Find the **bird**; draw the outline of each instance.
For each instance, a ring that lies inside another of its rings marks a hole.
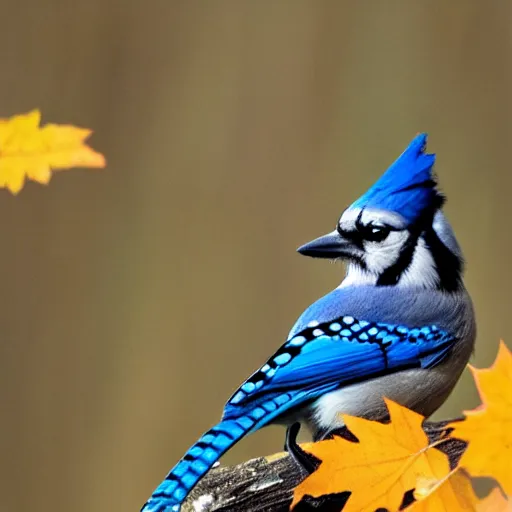
[[[304,256],[344,261],[345,275],[339,286],[309,306],[299,317],[284,344],[236,390],[226,404],[220,422],[204,433],[167,475],[142,508],[142,512],[177,512],[190,492],[226,451],[246,436],[270,424],[293,426],[300,422],[310,430],[314,440],[322,439],[343,427],[342,413],[378,421],[389,419],[384,396],[428,418],[441,406],[451,392],[474,350],[476,326],[473,304],[463,282],[464,258],[454,232],[443,211],[446,196],[440,191],[434,167],[436,155],[426,152],[427,134],[419,132],[396,160],[366,192],[342,212],[333,231],[301,246],[297,251]]]

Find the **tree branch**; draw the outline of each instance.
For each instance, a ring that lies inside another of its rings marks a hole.
[[[229,467],[219,467],[212,469],[190,494],[182,508],[183,512],[288,512],[292,498],[293,490],[307,475],[287,453],[268,457],[262,457],[244,462],[238,465]],[[294,512],[320,511],[325,512],[339,512],[349,497],[349,492],[327,496],[317,499],[307,497],[296,506]],[[462,441],[450,438],[435,447],[447,455],[452,469],[456,466],[467,445]],[[456,420],[437,422],[426,422],[423,427],[431,443],[444,438],[450,431],[445,425]],[[339,434],[349,440],[353,440],[353,435],[346,429],[342,429]],[[406,493],[403,506],[410,504],[413,500],[412,493]]]

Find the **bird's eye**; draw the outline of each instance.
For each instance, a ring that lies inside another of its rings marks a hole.
[[[364,240],[375,242],[381,242],[385,240],[388,236],[390,232],[390,228],[384,225],[370,224],[360,227],[360,231],[362,236]]]

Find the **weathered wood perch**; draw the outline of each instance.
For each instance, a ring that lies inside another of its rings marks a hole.
[[[275,459],[262,457],[244,462],[235,466],[214,468],[197,486],[191,493],[182,507],[182,512],[288,512],[295,486],[305,478],[306,474],[288,454]],[[319,511],[324,512],[337,512],[341,510],[349,496],[349,492],[336,495],[331,495],[318,499],[308,498],[297,505],[295,512]],[[451,438],[436,447],[447,455],[452,469],[456,466],[466,447],[466,443]],[[431,443],[447,435],[446,425],[450,422],[426,422],[423,427]],[[412,490],[404,496],[403,507],[409,504],[413,501]],[[342,436],[348,439],[354,439],[349,430],[341,431]],[[379,512],[384,512],[382,508]]]

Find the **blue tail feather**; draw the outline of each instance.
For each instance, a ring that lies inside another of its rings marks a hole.
[[[241,416],[235,419],[224,420],[208,431],[191,447],[183,457],[169,473],[165,479],[155,490],[150,498],[142,508],[142,512],[176,512],[180,510],[180,505],[191,490],[211,468],[220,457],[250,431],[256,422],[250,416]]]

